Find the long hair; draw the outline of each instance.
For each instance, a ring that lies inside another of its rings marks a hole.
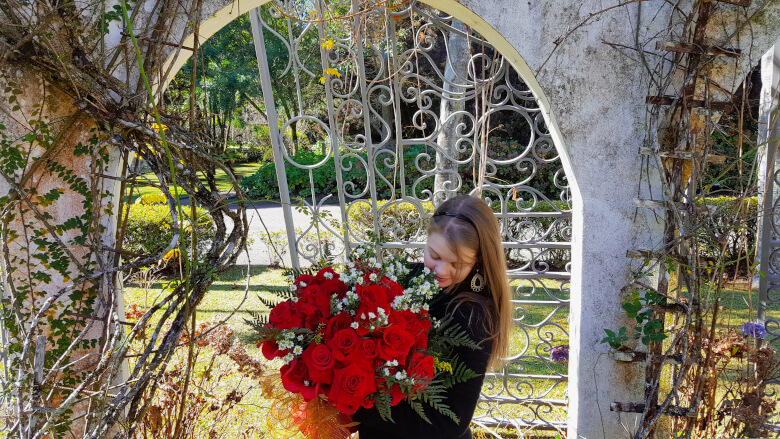
[[[493,343],[489,366],[495,368],[501,365],[502,361],[507,355],[512,324],[510,299],[511,295],[506,272],[506,260],[503,248],[499,224],[491,208],[480,199],[465,195],[447,200],[437,208],[427,230],[429,236],[433,233],[441,233],[457,258],[461,259],[460,248],[468,248],[474,250],[477,256],[475,267],[479,269],[484,277],[486,290],[490,295],[490,303],[489,307],[462,294],[451,299],[457,303],[470,300],[477,302],[485,308],[488,319],[485,323],[485,329]],[[455,291],[458,285],[451,285],[444,293]],[[465,221],[451,214],[461,215],[470,221]],[[446,211],[449,215],[435,215]]]

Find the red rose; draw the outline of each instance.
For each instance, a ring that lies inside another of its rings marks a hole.
[[[424,390],[431,381],[435,373],[434,366],[434,360],[432,356],[419,353],[413,353],[407,367],[408,375],[414,379],[415,383],[414,385],[417,390]]]
[[[262,353],[266,359],[271,360],[285,356],[287,354],[287,350],[279,350],[276,341],[273,340],[269,340],[262,343]]]
[[[303,289],[299,295],[299,299],[296,305],[299,311],[304,315],[305,319],[304,323],[306,328],[315,329],[324,320],[330,316],[330,297],[323,291],[319,285],[313,285]]]
[[[334,271],[332,267],[326,267],[319,270],[316,276],[317,281],[321,283],[327,280],[334,280],[332,279],[339,280],[340,275]]]
[[[334,358],[330,348],[325,344],[321,344],[311,343],[303,352],[301,358],[306,363],[309,372],[310,380],[315,383],[329,384],[333,376]]]
[[[309,380],[308,368],[305,362],[300,359],[295,359],[290,363],[281,367],[280,370],[283,387],[290,392],[295,393],[301,393],[305,400],[309,401],[316,396],[316,388],[305,383]]]
[[[362,339],[362,341],[360,349],[360,353],[362,357],[368,360],[372,360],[378,356],[379,352],[378,347],[376,341],[369,339]]]
[[[414,347],[425,350],[427,348],[428,334],[431,324],[430,320],[422,317],[409,310],[405,310],[403,311],[393,311],[388,317],[390,324],[399,325],[402,327],[415,338]]]
[[[386,290],[388,303],[392,303],[395,298],[403,294],[404,290],[403,286],[385,276],[383,276],[379,283],[380,285],[384,286],[388,289]]]
[[[303,318],[304,316],[299,313],[295,304],[290,301],[285,301],[276,305],[271,311],[269,315],[269,322],[275,327],[279,329],[290,329],[303,326]]]
[[[398,359],[400,360],[406,357],[415,340],[410,333],[405,330],[398,325],[391,325],[384,331],[379,347],[381,357],[386,360]]]
[[[329,403],[333,404],[340,412],[347,414],[354,414],[357,409],[363,404],[365,398],[372,393],[376,392],[376,385],[374,377],[374,372],[362,362],[353,362],[342,368],[335,371],[331,388],[328,394]]]
[[[361,341],[354,329],[350,328],[342,329],[336,332],[332,340],[333,354],[337,361],[344,362],[354,351],[355,353],[357,347],[362,345]]]
[[[338,330],[349,328],[353,320],[352,316],[346,312],[342,312],[330,318],[327,324],[324,335],[326,339],[331,339]]]
[[[389,312],[391,308],[387,300],[386,288],[376,285],[362,286],[358,286],[357,292],[360,304],[357,310],[357,316],[362,319],[367,318],[369,313],[377,314],[377,308],[383,308],[387,312]]]
[[[328,280],[326,279],[319,284],[323,291],[330,295],[336,295],[337,298],[342,299],[344,298],[348,289],[345,283],[340,280],[332,279]]]
[[[307,274],[305,274],[300,276],[295,279],[294,284],[299,288],[304,288],[312,285],[318,282],[314,276]]]

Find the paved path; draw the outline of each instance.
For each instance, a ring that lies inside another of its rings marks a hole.
[[[248,252],[238,257],[237,264],[242,265],[249,263],[253,265],[268,265],[274,260],[278,260],[277,256],[266,246],[261,238],[267,236],[266,227],[271,234],[281,237],[277,241],[287,248],[286,231],[282,206],[278,203],[265,202],[254,204],[246,209],[249,222],[249,236],[252,241],[248,247]],[[311,217],[293,208],[292,212],[294,227],[306,229],[311,222]],[[341,215],[339,205],[323,206],[323,210],[330,212],[332,217],[340,222]],[[291,267],[289,250],[284,255],[284,266]]]

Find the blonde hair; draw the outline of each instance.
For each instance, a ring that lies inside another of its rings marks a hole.
[[[457,258],[461,259],[461,248],[473,249],[476,253],[475,267],[480,268],[485,280],[485,285],[490,295],[490,307],[464,294],[460,294],[451,299],[454,302],[474,301],[485,308],[485,314],[489,317],[485,323],[485,329],[493,343],[489,367],[494,368],[500,367],[508,352],[509,338],[512,325],[510,300],[511,294],[506,271],[507,264],[501,238],[500,227],[491,208],[480,199],[465,195],[447,200],[436,209],[427,229],[427,234],[441,233]],[[451,285],[444,293],[452,293],[459,285]]]

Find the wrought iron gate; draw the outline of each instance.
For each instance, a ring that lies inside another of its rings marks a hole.
[[[535,97],[506,59],[479,35],[457,20],[418,2],[385,2],[277,0],[250,13],[293,266],[299,266],[302,258],[312,263],[327,255],[343,255],[350,245],[367,240],[370,231],[388,240],[385,250],[403,249],[419,256],[424,245],[426,221],[435,206],[452,193],[473,193],[479,185],[480,166],[484,168],[483,198],[493,207],[502,227],[514,297],[516,330],[512,338],[512,356],[509,365],[487,377],[475,422],[487,426],[512,426],[517,428],[564,429],[566,424],[569,287],[569,272],[571,204],[566,176]],[[291,215],[294,204],[309,212],[311,222],[295,226]],[[323,178],[336,178],[337,193],[317,193]],[[322,207],[336,201],[340,207],[340,218],[329,218]],[[287,179],[295,167],[308,178]],[[313,94],[323,99],[314,103],[304,101]],[[284,105],[285,117],[276,109]]]

